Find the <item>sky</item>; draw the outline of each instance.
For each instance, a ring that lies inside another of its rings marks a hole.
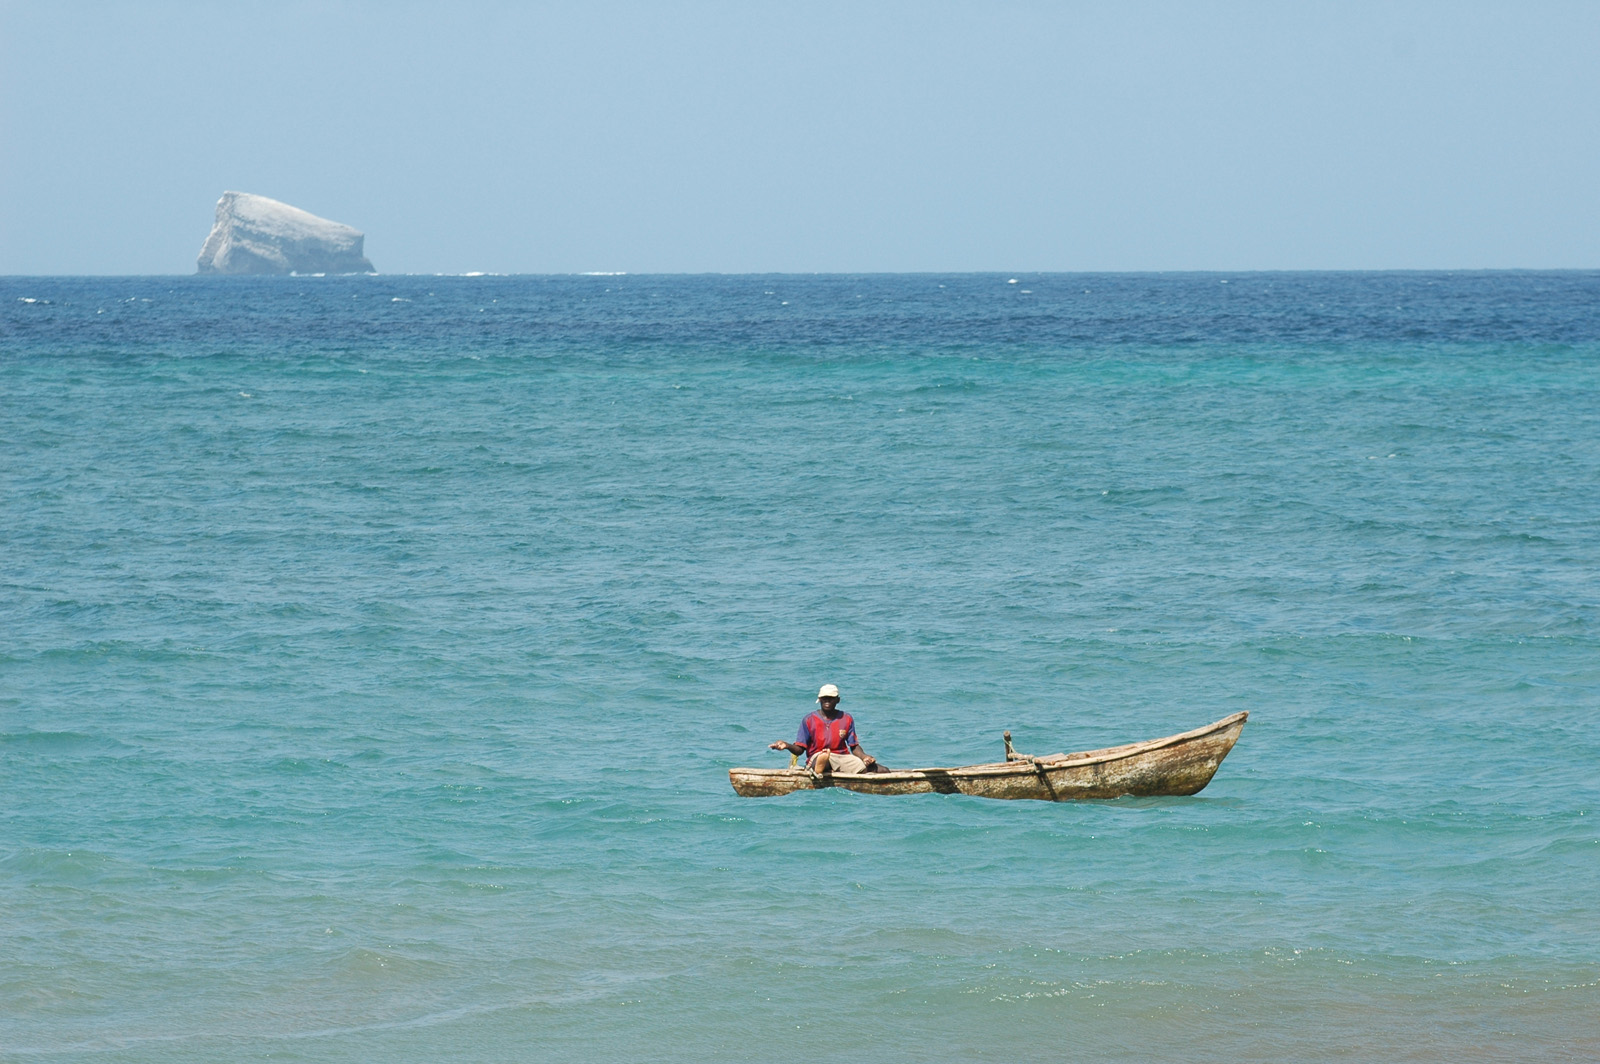
[[[190,274],[223,190],[257,192],[364,230],[368,257],[385,273],[758,272],[1600,268],[1600,3],[1216,2],[609,2],[105,2],[0,0],[0,274]]]

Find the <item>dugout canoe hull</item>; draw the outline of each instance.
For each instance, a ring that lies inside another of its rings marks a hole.
[[[1240,712],[1204,727],[1176,735],[1092,751],[1035,757],[955,768],[927,768],[855,775],[815,774],[806,768],[775,769],[734,768],[729,771],[733,789],[742,797],[770,797],[806,790],[841,788],[865,794],[897,795],[927,793],[956,793],[988,798],[1058,801],[1143,796],[1190,796],[1204,789],[1236,742],[1249,714]]]

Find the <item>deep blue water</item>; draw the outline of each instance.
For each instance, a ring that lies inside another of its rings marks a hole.
[[[23,1061],[1582,1060],[1600,1052],[1600,273],[1376,274],[0,279],[0,1056]],[[1158,736],[1251,710],[1240,744],[1200,796],[1057,805],[828,792],[742,801],[727,786],[729,766],[786,764],[766,743],[790,737],[820,682],[838,682],[869,751],[896,766],[995,760],[1003,728],[1038,754]]]

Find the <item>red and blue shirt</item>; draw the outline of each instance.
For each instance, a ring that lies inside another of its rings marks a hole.
[[[808,757],[824,750],[832,752],[846,752],[851,748],[859,745],[852,718],[849,714],[841,713],[831,719],[826,717],[818,711],[811,714],[802,720],[797,736],[796,743],[804,746]]]

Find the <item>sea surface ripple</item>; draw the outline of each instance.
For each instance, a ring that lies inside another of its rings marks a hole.
[[[831,1061],[835,1060],[1594,1061],[1600,1047],[1600,273],[0,279],[0,1056],[16,1061]],[[1036,754],[1159,736],[1250,710],[1240,744],[1200,796],[1059,805],[821,793],[739,800],[726,769],[786,764],[766,743],[792,736],[819,683],[838,682],[868,750],[895,767],[995,760],[1003,728]]]

